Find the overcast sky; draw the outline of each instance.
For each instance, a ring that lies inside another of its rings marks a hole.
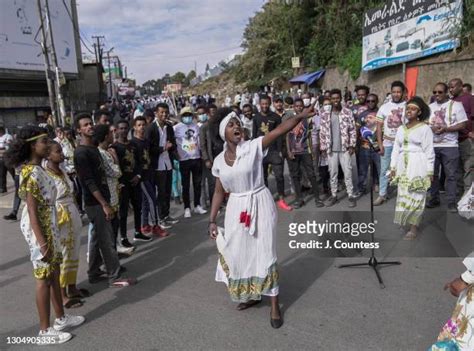
[[[114,47],[113,53],[119,56],[123,65],[127,66],[128,72],[140,84],[149,79],[159,78],[167,73],[174,74],[177,70],[187,73],[194,68],[194,61],[196,61],[198,74],[203,73],[206,63],[215,64],[231,55],[242,51],[240,47],[243,31],[250,17],[263,6],[265,0],[77,0],[80,31],[88,47],[93,51],[91,35],[102,35],[106,37],[104,51]],[[84,52],[90,53],[83,47]]]

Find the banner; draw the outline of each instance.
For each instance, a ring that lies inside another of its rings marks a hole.
[[[39,42],[41,39],[39,15],[37,5],[37,1],[11,0],[5,0],[1,2],[0,21],[0,68],[24,70],[44,71],[44,59]],[[70,0],[65,1],[59,0],[49,0],[49,5],[52,29],[56,53],[59,66],[63,72],[72,73],[78,73],[75,39],[73,22],[69,16],[68,11],[72,15]]]
[[[389,0],[381,7],[369,10],[365,13],[363,23],[363,47],[362,70],[370,70],[413,60],[422,57],[453,49],[459,45],[458,33],[462,22],[462,0]]]

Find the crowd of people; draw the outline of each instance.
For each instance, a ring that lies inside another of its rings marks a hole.
[[[356,207],[358,199],[370,192],[369,177],[379,195],[373,205],[380,206],[389,201],[392,187],[397,186],[395,223],[408,227],[404,240],[416,240],[424,209],[440,206],[440,193],[444,191],[448,210],[456,213],[458,200],[465,192],[472,191],[474,98],[460,78],[434,85],[432,101],[428,104],[418,97],[409,98],[403,82],[394,81],[383,101],[366,86],[357,86],[353,94],[336,89],[317,94],[299,91],[294,95],[279,96],[275,94],[237,94],[233,101],[229,96],[219,109],[211,95],[171,100],[167,97],[153,97],[126,104],[113,101],[93,113],[78,113],[71,126],[24,126],[13,139],[0,126],[0,192],[6,191],[7,170],[15,180],[16,192],[12,212],[4,218],[16,221],[21,201],[26,201],[21,217],[21,230],[29,246],[37,288],[37,303],[40,321],[40,337],[53,337],[63,343],[72,337],[63,329],[84,323],[84,317],[65,314],[64,308],[79,307],[91,293],[76,286],[82,218],[86,215],[89,221],[87,258],[89,282],[93,284],[107,280],[110,287],[126,287],[137,283],[120,264],[119,257],[133,255],[136,247],[132,242],[146,242],[169,235],[169,231],[179,220],[170,215],[171,200],[183,204],[185,218],[205,215],[210,208],[209,233],[218,242],[219,262],[216,279],[226,283],[233,300],[239,302],[239,309],[251,308],[264,294],[272,297],[271,325],[278,329],[283,323],[278,306],[278,278],[274,240],[276,229],[276,209],[291,211],[301,208],[311,196],[317,208],[335,206],[346,193],[349,208]],[[216,214],[225,209],[226,244],[219,242]],[[133,234],[128,234],[127,217],[131,206],[133,214]],[[57,317],[52,328],[49,323],[50,300]],[[268,191],[270,173],[275,177],[276,193]],[[285,159],[290,173],[290,184],[285,184],[284,167]],[[246,269],[241,269],[242,262],[246,262]],[[291,202],[289,193],[295,193]]]

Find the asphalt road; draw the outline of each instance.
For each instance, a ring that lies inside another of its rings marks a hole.
[[[289,235],[289,223],[304,223],[308,220],[365,221],[369,218],[369,197],[364,196],[355,210],[347,210],[347,198],[331,209],[316,210],[311,200],[306,207],[287,213],[279,212],[278,231],[278,251],[280,275],[280,298],[286,324],[279,330],[272,329],[269,322],[270,307],[268,300],[254,308],[238,312],[229,297],[223,284],[213,282],[217,259],[215,246],[206,235],[208,217],[195,215],[189,219],[183,219],[172,229],[170,237],[138,245],[136,254],[122,262],[130,274],[140,279],[136,286],[122,289],[107,288],[105,284],[90,285],[87,281],[85,255],[87,226],[82,231],[81,262],[78,285],[89,289],[94,293],[81,308],[67,311],[86,316],[87,322],[71,332],[76,336],[61,348],[67,350],[221,350],[225,349],[302,350],[424,350],[434,342],[440,329],[452,312],[456,300],[443,290],[443,285],[463,272],[462,258],[473,249],[472,225],[441,208],[426,214],[420,237],[414,242],[402,241],[403,232],[393,224],[394,199],[376,210],[375,215],[377,222],[375,239],[382,247],[375,252],[379,260],[398,259],[403,264],[380,269],[387,288],[380,289],[375,275],[370,268],[339,269],[336,265],[344,263],[366,262],[370,250],[330,249],[290,249],[289,241],[307,242],[315,237],[301,234],[293,237]],[[0,317],[0,349],[36,349],[30,345],[7,345],[6,336],[36,336],[39,329],[34,299],[34,283],[27,248],[19,228],[19,222],[4,222],[0,221]],[[11,199],[10,195],[0,197],[0,216],[7,214]],[[172,215],[181,216],[183,208],[174,206]],[[358,237],[348,236],[341,240],[357,241]],[[340,237],[330,237],[331,244]]]

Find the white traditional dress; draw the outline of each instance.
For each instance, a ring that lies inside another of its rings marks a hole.
[[[28,206],[24,206],[21,218],[21,230],[28,244],[30,251],[30,259],[33,265],[33,274],[36,279],[48,279],[61,262],[61,258],[59,236],[57,225],[55,205],[56,197],[56,190],[54,181],[41,166],[34,165],[24,165],[21,170],[20,175],[20,184],[18,192],[20,198],[26,202],[28,192],[34,197],[37,202],[37,210],[39,223],[42,233],[45,237],[51,258],[48,262],[43,261],[44,256],[41,252],[40,244],[38,242],[31,226],[28,210]]]
[[[463,262],[467,269],[461,276],[463,281],[469,284],[467,288],[461,292],[459,296],[451,318],[447,321],[438,337],[438,342],[431,347],[429,351],[441,351],[462,350],[469,351],[474,350],[474,252],[472,252]]]
[[[411,224],[412,225],[419,225],[425,206],[427,191],[431,184],[430,178],[433,174],[435,155],[433,145],[433,134],[429,126],[423,123],[420,123],[411,128],[407,128],[405,124],[398,128],[393,147],[390,169],[395,171],[395,177],[391,184],[398,184],[398,187],[395,218],[394,222],[401,225]]]
[[[79,264],[80,234],[82,227],[82,221],[77,207],[75,202],[73,184],[67,175],[63,172],[61,176],[56,174],[49,170],[47,170],[48,175],[54,180],[57,192],[56,202],[57,224],[59,232],[60,246],[63,258],[60,267],[60,285],[63,289],[69,285],[75,285],[77,280],[77,276]]]
[[[236,159],[232,167],[225,162],[223,151],[216,157],[212,170],[213,175],[219,178],[226,192],[230,193],[226,209],[224,225],[224,233],[219,233],[216,240],[219,257],[215,280],[226,284],[232,300],[236,302],[246,302],[250,300],[261,300],[261,295],[272,296],[278,295],[278,277],[275,238],[276,234],[277,212],[271,192],[266,188],[264,183],[262,162],[265,154],[262,148],[262,137],[249,141],[243,141],[237,146]]]

